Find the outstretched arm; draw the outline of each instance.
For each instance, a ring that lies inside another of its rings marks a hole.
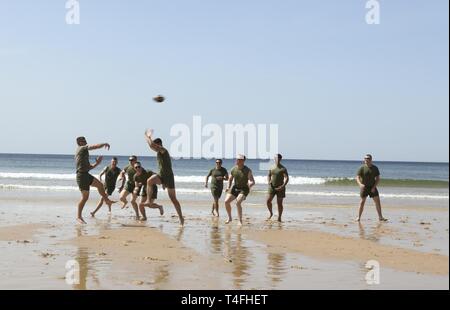
[[[103,159],[103,156],[100,156],[96,158],[96,162],[95,164],[90,166],[90,170],[91,170],[95,169],[98,165],[100,165]]]
[[[152,130],[146,130],[145,134],[145,138],[147,143],[151,150],[155,151],[156,152],[160,152],[162,148],[160,145],[154,143],[152,137]]]
[[[110,149],[110,145],[107,143],[101,143],[103,144],[98,144],[90,145],[88,146],[88,150],[94,150],[104,148],[108,150]]]

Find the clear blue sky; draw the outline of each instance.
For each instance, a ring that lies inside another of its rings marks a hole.
[[[359,159],[367,152],[373,153],[376,160],[449,161],[449,81],[448,0],[397,0],[381,1],[381,25],[370,26],[365,23],[365,0],[334,1],[266,0],[233,0],[227,1],[169,0],[81,0],[81,25],[71,26],[65,24],[65,0],[0,0],[0,102],[2,118],[0,125],[0,152],[45,153],[71,154],[75,150],[74,137],[85,134],[90,142],[111,142],[113,154],[149,154],[142,133],[147,126],[157,129],[157,134],[170,142],[169,130],[174,123],[192,123],[192,115],[201,115],[205,123],[280,123],[280,149],[287,157],[313,159]],[[160,92],[169,98],[163,106],[153,103],[150,98]]]

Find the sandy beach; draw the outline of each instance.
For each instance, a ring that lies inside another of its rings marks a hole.
[[[449,217],[448,208],[385,206],[385,213],[391,222],[381,224],[377,223],[374,207],[369,203],[363,222],[359,224],[353,221],[356,208],[350,205],[287,205],[284,222],[266,221],[266,210],[263,205],[250,203],[245,207],[245,225],[240,229],[236,223],[225,225],[224,208],[220,219],[212,218],[209,203],[198,201],[187,201],[183,203],[187,226],[180,228],[172,206],[163,200],[167,214],[161,217],[157,211],[148,210],[149,222],[143,223],[134,222],[132,209],[121,210],[116,205],[111,216],[103,208],[95,218],[88,218],[88,211],[94,207],[95,199],[88,204],[85,214],[88,225],[81,226],[74,223],[76,198],[69,196],[50,197],[44,193],[18,196],[15,192],[5,192],[0,199],[0,248],[4,256],[0,264],[0,289],[155,289],[159,290],[214,289],[449,289]],[[368,270],[365,265],[370,259],[380,262],[380,285],[368,285],[365,279]],[[71,260],[79,262],[79,284],[66,284],[66,263]]]

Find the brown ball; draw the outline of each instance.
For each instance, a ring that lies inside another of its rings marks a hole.
[[[161,103],[165,101],[165,100],[164,96],[160,95],[156,96],[152,99],[156,102]]]

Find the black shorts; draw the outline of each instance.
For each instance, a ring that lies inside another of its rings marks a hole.
[[[135,184],[131,182],[127,182],[125,186],[125,190],[129,193],[133,193],[133,192],[135,188]]]
[[[106,193],[107,193],[108,196],[110,196],[114,193],[115,189],[115,185],[113,186],[109,186],[105,184],[104,188]]]
[[[89,191],[92,184],[94,180],[94,177],[90,174],[87,172],[78,172],[76,178],[78,186],[81,192],[82,191]]]
[[[377,189],[376,189],[374,193],[372,191],[373,187],[364,187],[360,192],[360,196],[361,198],[365,198],[370,197],[370,198],[379,197],[379,193]]]
[[[147,197],[147,187],[145,186],[141,186],[141,187],[138,191],[138,196],[145,197]],[[152,194],[152,198],[150,199],[157,199],[158,195],[158,187],[155,185],[152,186],[153,189]]]
[[[242,188],[238,188],[235,186],[233,186],[231,190],[230,194],[237,198],[239,196],[242,194],[243,195],[246,197],[249,195],[250,191],[249,187]]]
[[[212,187],[211,190],[212,196],[216,199],[220,199],[222,197],[223,191],[223,187]]]

